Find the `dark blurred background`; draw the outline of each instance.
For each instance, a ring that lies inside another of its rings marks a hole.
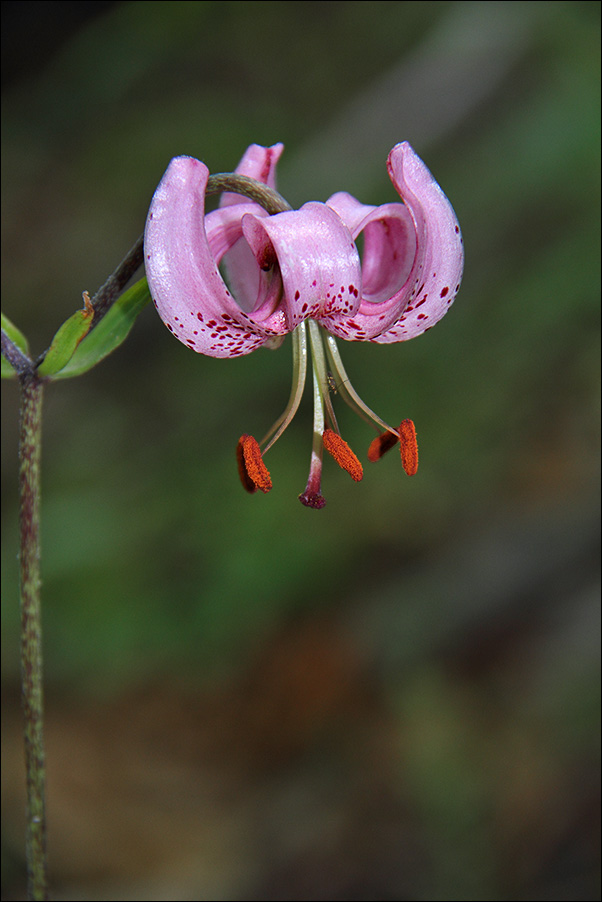
[[[407,479],[395,453],[367,468],[359,486],[326,460],[323,487],[329,505],[319,513],[299,504],[309,465],[312,411],[309,391],[294,423],[266,459],[275,484],[269,496],[248,496],[239,485],[233,450],[242,431],[262,435],[284,407],[290,384],[290,346],[229,361],[197,356],[171,338],[152,309],[145,310],[126,344],[89,374],[50,386],[46,393],[43,464],[43,596],[47,716],[49,854],[54,899],[261,900],[594,900],[599,898],[599,3],[586,2],[173,2],[3,3],[3,309],[40,353],[61,323],[105,280],[141,232],[150,198],[171,156],[199,156],[215,172],[233,168],[249,143],[285,142],[278,187],[294,206],[347,189],[368,204],[396,200],[384,163],[393,143],[408,139],[452,200],[465,236],[464,285],[448,317],[419,340],[388,346],[349,344],[340,349],[361,397],[387,420],[415,419],[420,443],[420,472]],[[17,548],[17,385],[3,383],[3,899],[24,898],[24,783],[19,703]],[[362,457],[373,433],[339,402],[342,433]]]

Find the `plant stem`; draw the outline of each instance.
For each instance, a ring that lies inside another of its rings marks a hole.
[[[283,197],[267,185],[252,178],[234,173],[219,173],[210,176],[207,183],[206,195],[224,192],[230,192],[240,194],[260,204],[271,215],[282,212],[291,211],[291,207]]]
[[[95,294],[91,302],[95,312],[93,323],[93,329],[101,321],[125,286],[143,263],[143,235],[141,235],[126,255],[117,268]]]
[[[40,544],[39,540],[40,502],[41,418],[43,383],[34,373],[21,377],[21,404],[19,442],[20,522],[21,649],[22,695],[24,722],[27,798],[26,852],[27,860],[28,900],[48,900],[46,848],[45,783],[45,761],[43,737],[43,701],[40,584]]]
[[[2,328],[1,333],[1,348],[2,354],[8,361],[15,370],[17,374],[21,377],[34,372],[34,365],[30,358],[10,339],[6,332]]]

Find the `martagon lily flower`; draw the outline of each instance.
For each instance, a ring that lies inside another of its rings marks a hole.
[[[406,141],[393,147],[387,162],[390,179],[403,202],[368,207],[344,192],[333,195],[326,203],[310,202],[293,211],[275,193],[275,169],[284,146],[249,146],[234,175],[244,176],[281,202],[268,212],[256,202],[231,191],[223,194],[219,208],[207,214],[204,207],[210,173],[203,163],[188,156],[174,157],[155,193],[148,214],[145,233],[145,263],[150,292],[161,319],[176,338],[196,352],[215,357],[236,357],[263,347],[274,348],[291,332],[293,344],[293,384],[286,408],[260,442],[247,433],[240,438],[237,451],[241,481],[248,492],[269,491],[273,484],[263,458],[291,422],[301,402],[310,352],[313,365],[314,426],[310,471],[306,489],[299,497],[304,505],[319,509],[326,503],[321,491],[323,448],[358,482],[363,476],[362,464],[341,436],[330,395],[339,394],[359,415],[375,426],[378,434],[369,447],[368,458],[374,462],[399,441],[404,471],[413,476],[419,463],[413,420],[404,419],[398,429],[390,426],[366,406],[350,384],[335,339],[389,343],[412,339],[429,329],[445,315],[460,288],[464,255],[459,225],[449,201],[427,168]],[[363,236],[362,258],[355,242]]]

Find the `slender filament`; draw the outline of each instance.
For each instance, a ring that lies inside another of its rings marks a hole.
[[[260,442],[263,449],[263,455],[267,452],[283,433],[294,417],[298,409],[302,396],[305,384],[307,369],[307,337],[305,321],[302,321],[292,334],[293,364],[293,376],[290,397],[283,412]]]
[[[325,339],[326,351],[330,362],[331,368],[337,377],[337,389],[344,401],[364,420],[398,436],[398,432],[383,420],[366,405],[355,391],[345,370],[334,336],[328,333],[324,333]]]

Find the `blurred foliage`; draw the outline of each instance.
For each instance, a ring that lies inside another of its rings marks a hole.
[[[522,899],[595,899],[597,856],[588,847],[596,788],[583,785],[595,771],[599,682],[595,636],[599,443],[599,5],[585,2],[303,2],[173,2],[112,3],[69,33],[61,18],[46,24],[48,49],[8,79],[3,98],[3,311],[27,337],[35,355],[47,347],[58,326],[104,281],[142,230],[150,197],[171,157],[185,152],[203,159],[214,172],[233,168],[249,143],[285,142],[278,188],[295,205],[347,189],[369,204],[395,199],[384,165],[392,144],[407,138],[427,163],[455,206],[467,252],[464,284],[449,316],[419,340],[393,346],[341,346],[347,371],[364,400],[389,422],[412,416],[417,425],[422,463],[416,479],[405,478],[394,453],[366,471],[359,486],[326,460],[323,490],[329,504],[319,513],[301,507],[311,445],[311,397],[267,458],[275,487],[267,497],[246,496],[237,479],[234,448],[241,432],[264,433],[283,408],[290,386],[290,346],[229,361],[205,359],[173,341],[149,306],[121,348],[85,376],[48,387],[45,408],[42,523],[45,656],[51,706],[107,704],[154,682],[185,684],[189,693],[235,684],[300,623],[316,645],[301,669],[310,682],[319,655],[335,654],[338,641],[352,650],[355,685],[374,684],[377,702],[342,720],[334,748],[306,743],[297,780],[306,793],[311,759],[327,786],[342,771],[365,801],[374,794],[356,775],[383,768],[378,791],[395,809],[387,815],[401,836],[378,821],[379,859],[341,853],[336,867],[310,855],[259,872],[243,857],[231,863],[240,883],[197,877],[204,890],[177,887],[168,898],[256,898],[315,898]],[[14,702],[18,670],[16,482],[17,388],[3,384],[3,671],[5,694]],[[341,431],[356,451],[366,448],[373,434],[339,404]],[[383,860],[388,839],[417,852],[399,873]],[[380,886],[342,879],[354,863],[382,876]],[[36,23],[8,22],[8,42],[24,45]],[[328,897],[310,882],[312,868],[334,880]],[[256,691],[268,707],[280,670]],[[64,882],[86,880],[58,854]],[[336,623],[331,645],[320,643],[324,615]],[[266,735],[284,735],[287,721],[275,716]],[[346,742],[361,748],[354,778]],[[294,654],[279,657],[284,687]],[[287,823],[306,817],[289,799]],[[369,734],[386,756],[364,749]],[[339,724],[336,693],[327,720]],[[333,813],[316,806],[313,823]]]

